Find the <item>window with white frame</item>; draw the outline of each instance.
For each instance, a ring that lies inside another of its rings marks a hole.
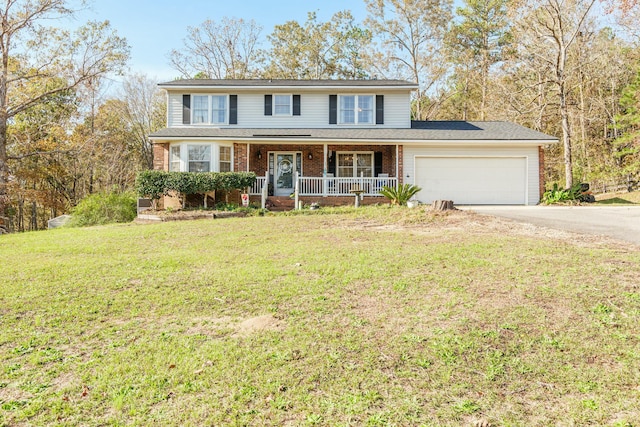
[[[273,97],[274,111],[274,115],[292,115],[292,95],[274,95]]]
[[[188,145],[188,172],[207,172],[211,171],[211,145]]]
[[[374,163],[373,153],[352,152],[354,153],[338,153],[337,162],[337,177],[373,177]]]
[[[232,147],[227,145],[196,143],[182,143],[180,144],[172,144],[170,148],[169,161],[169,170],[177,172],[183,171],[194,172],[228,172],[232,171],[232,161],[233,156]]]
[[[373,95],[339,95],[339,124],[373,124],[374,112],[374,100]]]
[[[227,105],[227,97],[222,95],[211,96],[211,124],[222,124],[226,123]]]
[[[219,146],[219,172],[231,172],[231,147],[225,146]]]
[[[170,149],[170,171],[177,172],[179,172],[181,167],[181,149],[180,145],[173,145]]]
[[[225,124],[227,120],[227,95],[192,95],[192,119],[191,123],[196,124]]]

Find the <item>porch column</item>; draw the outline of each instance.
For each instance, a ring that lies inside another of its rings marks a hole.
[[[323,197],[327,197],[327,180],[328,160],[327,162],[328,154],[328,144],[324,144],[323,149],[323,164],[322,185]]]
[[[246,172],[250,172],[250,148],[251,144],[249,143],[247,143],[246,160]]]
[[[395,172],[397,181],[396,187],[398,187],[399,186],[401,182],[400,180],[399,161],[399,146],[400,145],[396,144],[396,167],[395,165],[396,173]]]

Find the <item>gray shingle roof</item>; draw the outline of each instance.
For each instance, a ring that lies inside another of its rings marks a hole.
[[[282,79],[183,79],[160,83],[159,86],[164,88],[201,87],[281,87],[285,86],[294,87],[387,87],[391,88],[396,87],[402,87],[417,88],[418,84],[403,80],[304,80]]]
[[[249,140],[282,139],[313,140],[392,141],[403,142],[440,141],[511,141],[551,143],[557,142],[557,138],[527,128],[510,122],[499,122],[435,121],[417,122],[413,121],[411,129],[381,128],[312,128],[298,129],[248,128],[226,127],[219,128],[209,127],[176,127],[162,129],[150,135],[151,139],[155,140],[185,138],[199,138]]]

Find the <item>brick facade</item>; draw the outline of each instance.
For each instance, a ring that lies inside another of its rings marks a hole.
[[[153,166],[154,170],[160,170],[169,171],[169,143],[153,143]]]
[[[247,172],[247,157],[248,155],[247,150],[249,144],[243,143],[234,143],[233,150],[234,168],[233,170],[237,172]]]
[[[269,158],[268,157],[268,152],[302,152],[302,171],[305,176],[316,177],[320,177],[324,175],[324,145],[315,145],[295,144],[291,145],[279,144],[251,144],[249,156],[249,170],[254,172],[259,176],[264,176],[267,171]],[[382,173],[386,173],[391,177],[396,177],[396,145],[386,145],[382,146],[374,145],[338,145],[330,144],[327,149],[335,155],[336,152],[382,152]],[[242,150],[242,161],[236,163],[237,168],[236,171],[242,171],[246,170],[246,144],[235,144],[234,149]],[[400,153],[399,163],[402,164],[402,158]]]

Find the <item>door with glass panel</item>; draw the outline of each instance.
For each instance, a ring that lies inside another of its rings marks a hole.
[[[294,177],[296,169],[295,154],[293,153],[275,153],[275,196],[289,196],[294,190]]]

